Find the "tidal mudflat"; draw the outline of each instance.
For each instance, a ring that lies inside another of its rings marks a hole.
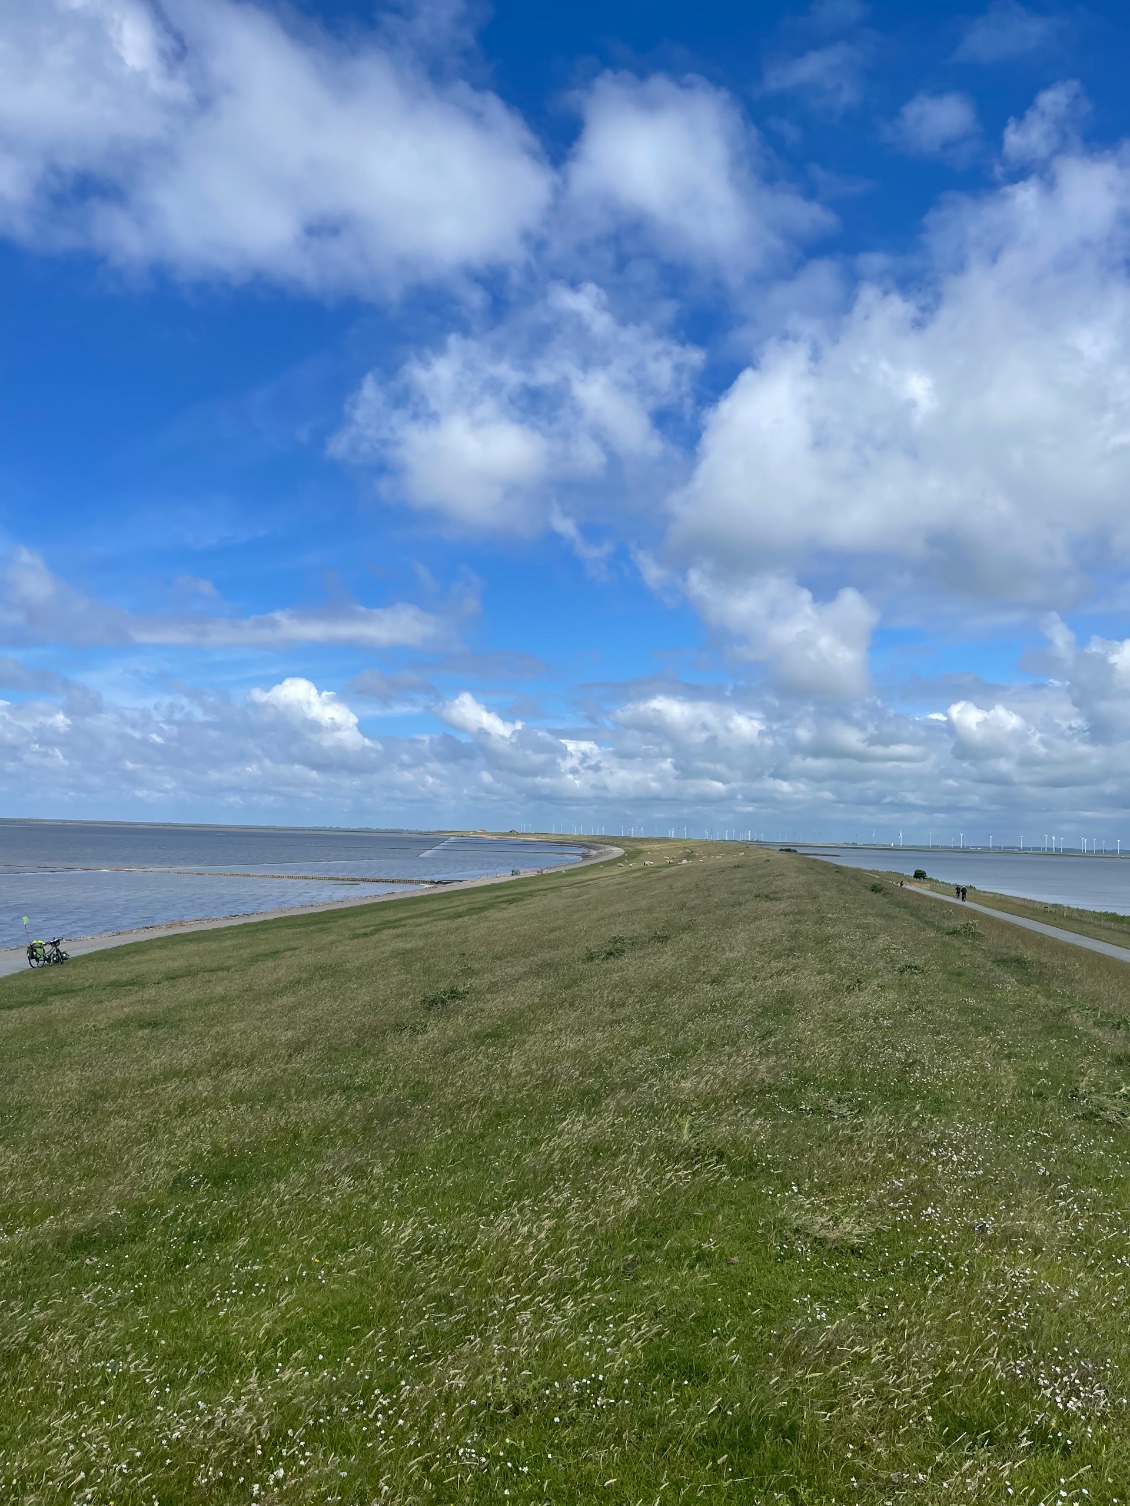
[[[429,832],[0,820],[0,948],[20,945],[26,937],[23,916],[32,936],[60,936],[70,939],[184,921],[322,904],[366,892],[374,895],[391,892],[390,878],[411,882],[456,881],[509,873],[514,868],[569,866],[583,856],[583,850],[563,839],[543,841]]]

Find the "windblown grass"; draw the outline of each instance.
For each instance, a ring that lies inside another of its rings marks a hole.
[[[651,843],[626,865],[149,943],[0,982],[0,1500],[71,1503],[669,1502],[725,1491],[741,1502],[1109,1502],[1130,1496],[1130,1181],[1130,972],[978,916],[979,935],[956,933],[949,909],[848,870],[779,854]]]

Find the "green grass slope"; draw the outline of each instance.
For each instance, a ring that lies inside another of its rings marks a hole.
[[[971,932],[950,908],[861,874],[782,854],[655,842],[625,863],[483,889],[194,935],[111,951],[0,982],[0,1501],[47,1503],[663,1503],[722,1495],[740,1502],[1108,1502],[1130,1496],[1130,1091],[1130,970],[980,917]]]

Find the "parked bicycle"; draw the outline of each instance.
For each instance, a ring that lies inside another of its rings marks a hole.
[[[27,948],[27,954],[29,965],[33,967],[56,964],[61,964],[68,960],[69,953],[61,949],[61,938],[56,938],[49,941],[38,939],[32,941]]]

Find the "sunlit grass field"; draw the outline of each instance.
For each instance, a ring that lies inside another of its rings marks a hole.
[[[487,888],[210,932],[110,951],[0,982],[0,1501],[18,1503],[641,1503],[707,1499],[791,1503],[1114,1502],[1130,1495],[1130,969],[844,869],[776,852],[660,842],[635,845],[625,862]]]

